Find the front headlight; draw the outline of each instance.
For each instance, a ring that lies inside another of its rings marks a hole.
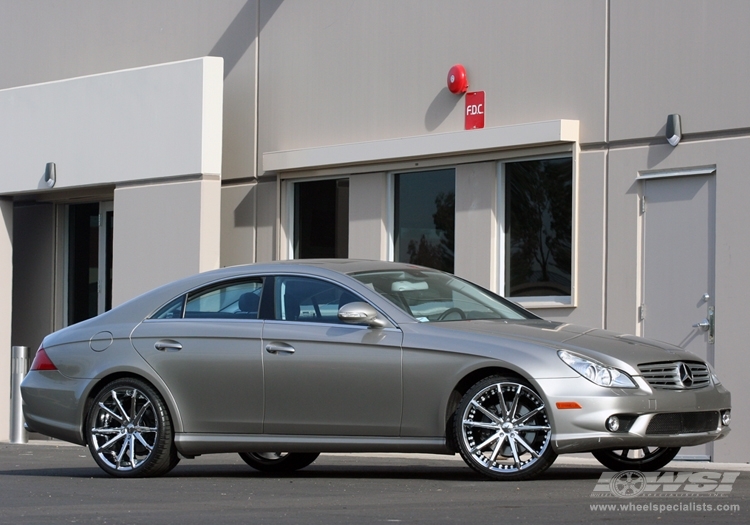
[[[608,367],[603,364],[565,350],[559,350],[558,355],[566,364],[582,376],[592,382],[600,386],[614,388],[637,388],[637,386],[630,376],[624,372],[612,367]]]

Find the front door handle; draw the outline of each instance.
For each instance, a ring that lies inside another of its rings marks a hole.
[[[267,352],[273,354],[284,353],[289,354],[293,354],[295,351],[294,347],[286,343],[280,342],[274,342],[267,344],[265,348]]]
[[[154,345],[155,349],[161,351],[178,351],[182,349],[182,345],[178,342],[173,340],[158,340]]]

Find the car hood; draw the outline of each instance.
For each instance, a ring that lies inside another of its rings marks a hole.
[[[438,323],[441,328],[458,331],[513,339],[578,352],[600,361],[607,365],[631,369],[627,372],[639,374],[637,366],[644,363],[685,360],[690,361],[702,360],[697,356],[668,343],[645,339],[637,336],[598,329],[594,329],[571,324],[539,320],[469,320]]]

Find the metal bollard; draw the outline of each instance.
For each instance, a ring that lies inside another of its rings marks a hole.
[[[21,383],[27,373],[29,352],[28,347],[22,346],[12,346],[12,352],[11,375],[11,416],[10,443],[28,443],[28,434],[24,427],[24,421],[22,407],[21,388],[20,390]]]

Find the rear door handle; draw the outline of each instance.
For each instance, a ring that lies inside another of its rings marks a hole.
[[[280,342],[273,342],[268,344],[267,344],[265,348],[267,352],[273,354],[282,353],[293,354],[295,351],[294,347],[286,343]]]
[[[155,349],[161,351],[178,351],[182,349],[182,345],[178,342],[173,340],[158,340],[154,345]]]

